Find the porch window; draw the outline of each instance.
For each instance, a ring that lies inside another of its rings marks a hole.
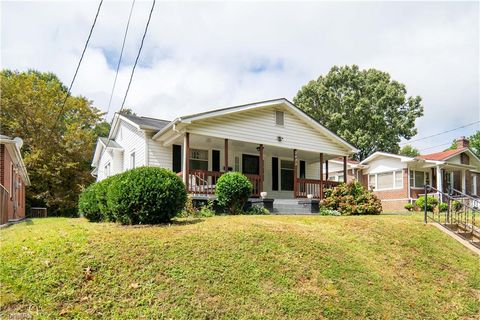
[[[208,150],[192,149],[190,149],[190,157],[189,161],[190,169],[195,170],[208,170]]]
[[[410,186],[416,188],[423,188],[425,185],[430,183],[429,174],[428,172],[419,171],[411,170],[409,180],[410,178]]]
[[[259,156],[253,155],[243,154],[242,157],[242,172],[246,174],[251,174],[258,175],[259,173]]]
[[[281,160],[281,190],[286,191],[293,191],[294,187],[294,162],[289,160]]]

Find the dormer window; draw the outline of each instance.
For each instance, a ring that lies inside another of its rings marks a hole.
[[[284,112],[282,111],[277,111],[279,110],[275,111],[275,113],[276,125],[283,126],[284,126]]]

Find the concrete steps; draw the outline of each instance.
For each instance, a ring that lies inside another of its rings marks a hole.
[[[311,205],[306,203],[304,204],[299,204],[299,201],[302,202],[302,199],[275,199],[273,206],[273,212],[271,213],[278,214],[283,214],[306,215],[311,215],[319,212],[312,212]],[[303,201],[307,201],[304,198]]]

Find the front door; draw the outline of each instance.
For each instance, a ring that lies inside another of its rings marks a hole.
[[[242,173],[244,174],[248,174],[259,175],[259,156],[246,154],[242,154]]]

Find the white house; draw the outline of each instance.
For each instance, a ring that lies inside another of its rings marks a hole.
[[[325,188],[336,185],[338,181],[328,181],[328,160],[332,160],[343,165],[344,173],[341,177],[347,177],[347,158],[358,151],[357,149],[310,117],[285,98],[272,100],[231,107],[180,117],[170,121],[151,118],[116,114],[112,122],[112,128],[108,137],[99,138],[92,164],[94,169],[92,173],[99,180],[135,167],[144,166],[157,166],[172,170],[181,176],[189,192],[196,195],[215,195],[215,181],[226,171],[240,171],[249,178],[254,187],[252,196],[258,196],[262,191],[266,191],[270,197],[284,199],[306,197],[309,193],[321,199]]]

